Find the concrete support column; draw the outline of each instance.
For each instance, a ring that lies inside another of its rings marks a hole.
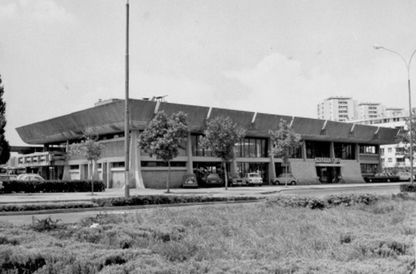
[[[93,161],[92,163],[91,170],[92,168],[91,172],[92,170],[92,176],[93,180],[99,180],[98,169],[98,165],[97,161]]]
[[[377,144],[376,151],[378,151],[378,171],[379,173],[383,171],[382,162],[382,160],[380,150],[380,146],[378,145]]]
[[[141,164],[140,149],[138,145],[138,139],[139,131],[135,130],[131,132],[130,145],[130,153],[129,180],[129,186],[132,187],[136,187],[136,189],[144,189],[144,184],[141,169]]]
[[[235,145],[233,148],[233,156],[231,161],[230,172],[233,175],[237,173],[237,163],[235,155],[236,154],[235,151]]]
[[[108,180],[107,175],[108,169],[107,171],[108,167],[108,162],[102,162],[102,178],[103,182],[107,189],[108,187]]]
[[[92,170],[93,172],[92,167],[92,166],[90,162],[88,162],[87,166],[87,170],[86,175],[87,173],[87,178],[85,179],[89,180],[91,178]]]
[[[360,155],[359,144],[355,144],[355,158],[358,162],[360,159]]]
[[[84,164],[80,164],[80,180],[87,180],[88,178],[88,165]]]
[[[269,180],[271,181],[272,179],[276,177],[276,171],[275,166],[274,155],[272,147],[272,141],[270,137],[269,139],[269,146],[270,148],[269,153],[270,161],[268,170]]]
[[[335,155],[334,142],[330,142],[330,157],[331,159],[335,158]]]
[[[187,141],[187,145],[186,149],[187,155],[187,173],[189,174],[193,174],[193,162],[192,147],[192,143],[191,134],[192,133],[188,132]]]
[[[107,182],[107,188],[112,188],[112,171],[111,173],[112,164],[111,162],[107,162],[106,164],[107,168],[107,172],[106,176]]]
[[[302,144],[302,158],[304,161],[308,158],[307,157],[306,142],[307,141],[303,141]]]

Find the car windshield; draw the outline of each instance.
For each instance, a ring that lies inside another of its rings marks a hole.
[[[293,175],[289,173],[283,173],[278,176],[283,177],[290,177]]]
[[[252,173],[247,175],[250,177],[260,177],[260,175],[256,173]]]

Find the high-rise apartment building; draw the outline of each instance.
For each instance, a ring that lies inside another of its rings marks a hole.
[[[349,97],[329,97],[322,102],[318,104],[317,109],[319,119],[331,120],[336,121],[345,121],[352,120],[356,118],[356,101]]]
[[[384,116],[384,106],[379,103],[359,103],[357,109],[357,115],[358,113],[357,119],[360,120],[364,120],[380,118]]]

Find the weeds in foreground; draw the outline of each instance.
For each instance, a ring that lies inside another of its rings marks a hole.
[[[60,229],[45,229],[53,225],[54,219],[41,222],[41,230],[0,226],[0,268],[11,270],[20,268],[39,273],[260,273],[411,273],[415,254],[412,244],[416,231],[407,220],[408,213],[416,211],[416,201],[396,199],[379,199],[375,202],[345,205],[345,199],[333,200],[344,205],[316,210],[307,208],[285,207],[275,203],[267,203],[244,205],[240,204],[214,207],[156,209],[138,212],[132,215],[100,214],[74,225],[55,224]]]

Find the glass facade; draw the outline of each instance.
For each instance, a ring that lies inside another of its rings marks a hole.
[[[337,158],[351,160],[355,159],[355,146],[354,144],[342,143],[334,143],[334,147],[335,157]]]
[[[311,159],[316,158],[329,158],[330,156],[330,142],[309,141],[308,141],[305,141],[306,145],[306,157]]]
[[[235,145],[235,155],[236,157],[247,158],[254,158],[267,157],[267,149],[268,151],[267,142],[268,144],[267,139],[263,138],[243,138],[242,140]]]
[[[362,143],[359,147],[359,150],[361,154],[378,154],[378,152],[379,146],[375,145],[364,145]]]
[[[204,135],[191,135],[192,153],[193,156],[210,157],[215,157],[211,150],[207,149],[204,149],[201,144],[201,140],[203,136]]]
[[[360,167],[361,165],[361,170],[362,174],[374,174],[378,172],[378,164],[361,164]]]

